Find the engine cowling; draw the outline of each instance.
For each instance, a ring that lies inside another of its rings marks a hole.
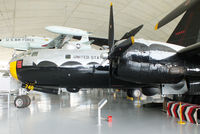
[[[142,93],[147,96],[153,96],[159,93],[160,93],[160,89],[159,88],[155,88],[151,87],[152,88],[142,88]]]
[[[161,45],[157,44],[153,44],[149,46],[143,43],[135,42],[134,45],[130,46],[123,54],[117,61],[116,59],[115,65],[112,69],[114,70],[113,76],[121,80],[138,83],[153,84],[163,83],[167,83],[174,84],[179,82],[184,79],[185,70],[183,62],[181,60],[177,60],[180,62],[174,61],[173,55],[176,55],[176,51],[168,47]],[[165,63],[170,63],[168,64]]]

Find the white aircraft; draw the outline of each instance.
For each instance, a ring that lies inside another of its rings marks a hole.
[[[0,40],[0,46],[6,47],[8,48],[12,48],[16,50],[20,50],[22,51],[31,49],[48,48],[48,43],[49,43],[53,40],[50,38],[46,37],[30,36],[26,36],[28,37],[16,38],[17,37],[9,38],[5,38]]]
[[[91,44],[93,41],[94,40],[89,41],[89,35],[92,34],[88,32],[80,29],[66,27],[60,26],[47,26],[46,29],[47,30],[53,33],[59,34],[64,36],[65,34],[65,38],[63,40],[61,44],[61,42],[57,44],[54,42],[53,46],[54,44],[55,46],[55,43],[57,48],[61,48],[69,50],[79,49],[84,50],[91,49]],[[71,38],[74,36],[81,36],[81,39],[78,41],[71,41]]]
[[[6,47],[8,48],[12,48],[16,50],[21,50],[21,51],[33,49],[52,48],[63,48],[64,45],[64,49],[72,50],[75,49],[91,49],[90,43],[91,45],[92,41],[91,40],[90,42],[88,37],[90,33],[87,32],[79,29],[71,28],[60,26],[49,26],[45,28],[47,30],[54,33],[60,34],[59,36],[54,39],[53,39],[46,37],[30,36],[19,38],[13,37],[15,38],[5,38],[1,40],[0,41],[0,46]],[[74,36],[80,36],[82,37],[81,40],[77,41],[71,41],[71,38]]]

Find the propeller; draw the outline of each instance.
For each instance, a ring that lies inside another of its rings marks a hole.
[[[100,65],[100,66],[107,60],[111,61],[110,62],[110,70],[112,70],[112,61],[114,60],[126,51],[130,46],[134,44],[134,36],[130,36],[133,35],[134,35],[140,31],[143,26],[144,25],[141,25],[138,27],[132,30],[124,35],[122,38],[127,38],[119,41],[114,44],[114,27],[113,10],[113,6],[111,2],[110,7],[110,14],[108,34],[108,40],[109,50],[108,57],[104,59]]]
[[[125,51],[133,44],[134,44],[134,37],[132,36],[128,38],[129,39],[123,40],[124,41],[118,43],[118,42],[112,47],[110,52],[108,56],[108,59],[112,59],[119,56]]]
[[[108,41],[109,51],[111,48],[114,44],[114,25],[113,12],[113,8],[112,3],[111,1],[110,8],[110,14],[109,23],[108,36]]]
[[[196,4],[199,2],[200,2],[200,0],[187,0],[184,2],[176,8],[176,9],[169,13],[169,14],[156,24],[155,29],[156,30],[160,28],[170,22],[177,17],[187,10],[191,8]]]
[[[131,37],[129,36],[133,34],[135,35],[138,31],[139,33],[140,29],[144,26],[142,25],[141,25],[138,27],[132,30],[124,35],[126,39],[127,37],[128,39],[121,40],[114,44],[114,24],[113,9],[113,5],[111,1],[110,8],[110,14],[109,23],[108,40],[109,50],[108,59],[110,60],[116,57],[117,56],[119,56],[125,51],[133,44],[134,44],[134,38],[132,35]]]
[[[139,26],[124,34],[123,37],[119,40],[130,38],[128,37],[134,36],[143,28],[143,24]]]

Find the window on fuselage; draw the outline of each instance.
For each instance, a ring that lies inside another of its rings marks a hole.
[[[71,66],[69,67],[74,66],[79,66],[83,65],[79,62],[73,61],[69,61],[64,63],[60,66]]]
[[[96,62],[91,62],[86,65],[98,65],[98,63]]]
[[[71,59],[71,55],[65,55],[65,59]]]
[[[56,67],[58,66],[54,63],[50,61],[43,61],[39,63],[38,66],[41,67]]]

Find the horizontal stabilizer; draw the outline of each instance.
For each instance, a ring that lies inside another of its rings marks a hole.
[[[199,55],[200,53],[200,42],[197,43],[193,45],[191,45],[182,49],[176,53],[182,56],[193,57],[191,56]]]

